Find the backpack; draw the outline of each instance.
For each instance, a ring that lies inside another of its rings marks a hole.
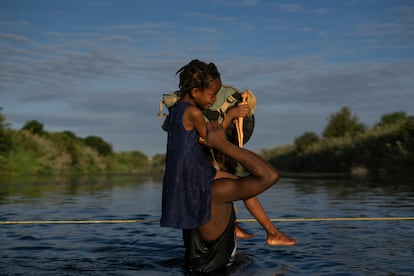
[[[207,110],[202,110],[206,121],[216,120],[220,123],[223,121],[226,111],[236,106],[242,102],[242,97],[240,92],[234,87],[223,84],[216,96],[216,102]],[[163,104],[168,109],[176,103],[181,97],[180,91],[163,94],[162,99],[159,105],[159,111],[157,115],[158,118],[165,118],[169,115],[162,112]],[[243,139],[243,144],[247,143],[253,132],[255,124],[254,113],[253,115],[254,108],[251,108],[251,115],[244,118],[243,129],[244,136]],[[226,134],[229,141],[235,144],[238,144],[238,137],[236,128],[234,124],[230,124],[226,131]],[[165,127],[166,120],[164,120],[162,127],[166,132],[166,125]],[[255,99],[254,104],[255,106]]]

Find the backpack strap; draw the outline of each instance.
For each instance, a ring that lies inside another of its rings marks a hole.
[[[218,109],[219,112],[224,113],[226,112],[229,106],[233,105],[236,101],[240,101],[241,100],[241,96],[239,92],[238,91],[234,93],[226,98],[226,99],[223,103]]]
[[[221,169],[219,164],[217,160],[216,159],[214,152],[215,151],[211,148],[209,149],[213,163],[213,167],[218,171],[222,170]]]
[[[166,113],[162,113],[162,106],[165,105],[167,109],[168,109],[176,103],[181,97],[181,92],[179,91],[174,91],[174,92],[163,94],[162,99],[159,104],[159,110],[157,116],[159,118],[164,118],[168,115]]]
[[[157,114],[157,118],[164,118],[168,115],[166,113],[162,113],[162,109],[163,101],[160,101],[159,106],[159,110]]]
[[[223,120],[226,114],[226,112],[230,106],[234,106],[237,102],[241,101],[241,94],[236,90],[237,91],[230,95],[223,101],[223,103],[214,110],[209,109],[207,110],[203,110],[203,113],[206,121],[216,120],[220,122],[220,124]]]

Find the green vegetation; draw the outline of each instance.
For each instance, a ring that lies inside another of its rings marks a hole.
[[[414,175],[414,116],[407,116],[405,112],[397,112],[383,115],[380,121],[371,128],[366,128],[359,120],[357,116],[352,116],[349,107],[344,107],[337,113],[330,116],[329,121],[323,132],[323,138],[312,132],[306,132],[295,139],[294,144],[263,151],[260,153],[275,166],[284,171],[297,172],[315,172],[330,173],[334,172],[360,174],[367,174]]]
[[[89,136],[85,138],[77,137],[72,131],[54,132],[49,132],[43,129],[43,124],[35,120],[29,121],[19,130],[10,129],[10,123],[8,123],[0,108],[0,174],[7,175],[22,175],[45,174],[51,175],[64,174],[126,173],[146,173],[152,171],[152,163],[146,155],[138,151],[126,152],[113,152],[112,145],[106,142],[101,138],[97,136]]]
[[[378,123],[369,128],[363,125],[348,107],[342,107],[338,113],[331,114],[321,137],[316,133],[307,131],[295,138],[293,144],[262,150],[260,154],[278,168],[284,171],[295,172],[347,173],[366,174],[414,175],[414,117],[400,111],[383,115]],[[43,124],[35,120],[29,121],[19,130],[11,129],[11,125],[7,121],[0,107],[0,174],[6,175],[61,174],[138,173],[162,173],[164,168],[165,154],[159,154],[149,157],[139,151],[121,152],[113,152],[112,145],[97,136],[77,137],[72,131],[52,132],[44,131]]]

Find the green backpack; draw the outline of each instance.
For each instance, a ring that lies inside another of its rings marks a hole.
[[[216,96],[216,102],[207,110],[202,110],[206,121],[216,120],[221,123],[223,121],[226,111],[238,105],[242,100],[241,94],[236,88],[227,85],[223,85],[219,91]],[[176,91],[162,95],[162,100],[159,105],[159,111],[157,115],[160,118],[164,118],[168,116],[168,114],[162,112],[162,108],[163,104],[168,110],[172,106],[181,98],[180,91]],[[243,140],[243,144],[247,143],[253,133],[255,122],[254,117],[254,113],[244,119],[243,128],[244,137]],[[235,144],[238,144],[238,137],[236,128],[234,124],[230,124],[226,131],[227,136],[228,140]],[[165,119],[161,127],[166,131]]]

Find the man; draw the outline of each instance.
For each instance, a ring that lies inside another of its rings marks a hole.
[[[262,158],[256,154],[233,144],[227,140],[225,132],[222,126],[216,122],[210,122],[207,126],[207,135],[204,144],[217,150],[237,161],[251,174],[247,176],[235,179],[231,178],[223,178],[214,180],[211,187],[211,217],[210,221],[195,229],[187,229],[183,231],[184,244],[186,248],[186,266],[190,271],[203,272],[209,272],[226,269],[227,266],[231,264],[232,258],[235,254],[236,245],[235,238],[235,217],[233,205],[233,201],[247,199],[257,195],[265,191],[279,180],[280,176],[277,170]]]

